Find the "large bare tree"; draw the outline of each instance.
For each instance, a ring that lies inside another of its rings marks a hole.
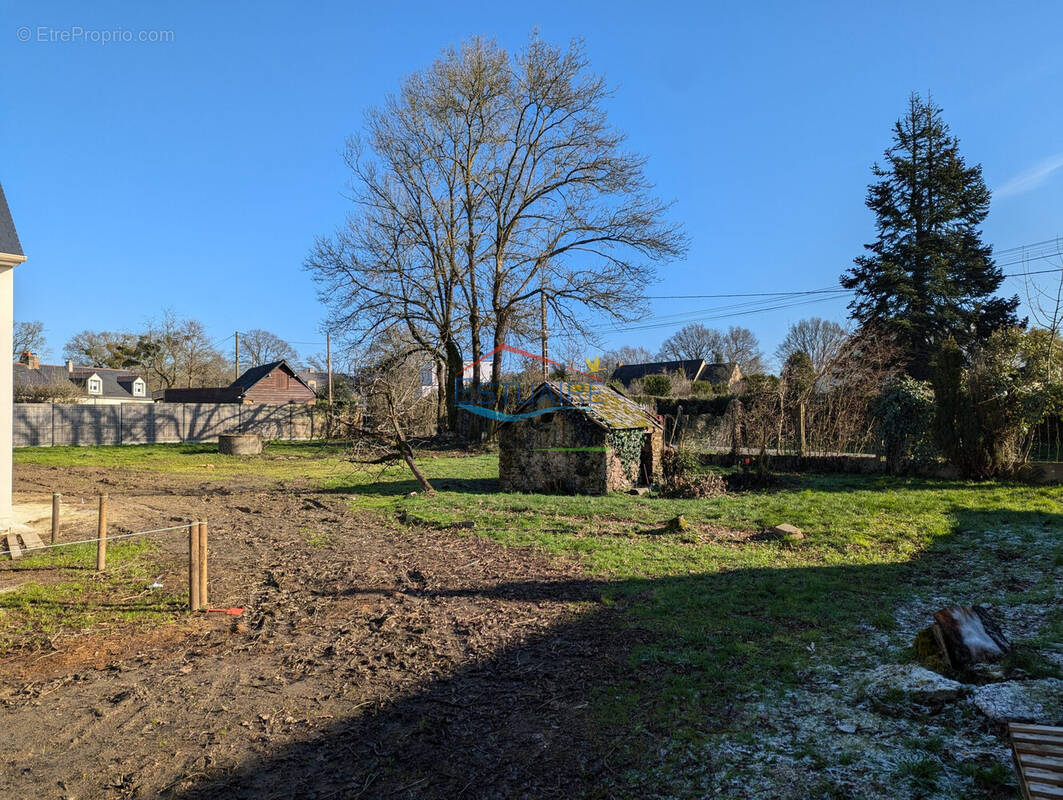
[[[781,364],[785,364],[795,353],[803,352],[809,356],[817,378],[823,376],[837,361],[844,350],[850,334],[843,326],[836,322],[817,317],[800,320],[790,325],[786,336],[775,351],[776,357]]]
[[[13,337],[13,355],[16,361],[20,358],[23,352],[28,351],[39,356],[44,355],[47,348],[44,325],[39,321],[14,322]]]
[[[257,366],[281,360],[286,360],[293,363],[297,360],[298,354],[288,342],[269,331],[262,329],[253,329],[241,335],[240,342],[242,354],[246,356],[245,360],[248,366]]]
[[[644,160],[624,149],[624,136],[607,125],[605,106],[609,93],[602,77],[591,74],[579,43],[563,50],[533,39],[523,51],[511,56],[494,43],[477,38],[446,52],[431,67],[408,78],[398,94],[367,114],[365,136],[350,141],[347,153],[355,209],[337,234],[320,239],[307,262],[332,310],[331,324],[361,342],[395,328],[435,362],[446,395],[447,422],[454,423],[454,382],[463,372],[463,352],[478,362],[488,341],[497,348],[510,336],[529,336],[549,313],[553,325],[578,330],[584,326],[581,308],[622,320],[637,317],[655,263],[682,253],[686,241],[677,226],[666,220],[666,206],[654,198],[643,171]],[[501,378],[502,359],[493,359],[492,380]],[[473,381],[480,380],[478,367],[472,368]]]
[[[660,350],[660,358],[668,360],[695,360],[700,359],[712,363],[722,359],[723,341],[719,331],[699,323],[689,323],[663,341]]]
[[[562,49],[533,37],[525,49],[512,58],[498,119],[501,124],[486,185],[486,283],[490,290],[494,347],[500,346],[515,327],[526,321],[529,305],[538,305],[542,318],[549,311],[556,325],[577,331],[586,330],[585,316],[589,310],[622,321],[644,314],[644,289],[654,275],[654,264],[681,255],[687,243],[679,227],[666,219],[667,206],[655,197],[644,171],[645,159],[625,148],[625,136],[609,124],[605,107],[611,91],[602,76],[591,72],[580,41]],[[497,382],[501,373],[501,359],[494,359],[491,378]],[[543,319],[543,357],[547,357]]]
[[[136,334],[125,332],[83,330],[73,335],[66,343],[63,350],[63,357],[80,365],[114,368],[124,368],[125,352],[136,345],[138,338]]]
[[[197,320],[179,318],[173,311],[167,310],[160,317],[149,324],[145,333],[140,336],[136,350],[136,359],[147,371],[146,378],[151,388],[191,387],[227,385],[230,367],[226,360],[214,346],[202,323]]]
[[[721,333],[721,355],[724,362],[738,364],[743,374],[748,375],[763,374],[765,370],[763,357],[758,338],[750,329],[740,326],[730,326],[725,333]]]

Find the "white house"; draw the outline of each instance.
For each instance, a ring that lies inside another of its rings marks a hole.
[[[0,184],[0,355],[0,442],[0,534],[5,534],[10,530],[12,514],[12,425],[13,421],[12,362],[8,359],[13,349],[13,268],[26,260],[2,188]]]
[[[420,397],[424,398],[435,395],[439,389],[437,377],[434,365],[429,364],[423,367],[420,372]],[[492,361],[480,361],[481,375],[481,380],[486,381],[490,379],[492,367]],[[466,381],[471,380],[473,372],[472,367],[475,362],[467,360],[463,362],[462,378]]]

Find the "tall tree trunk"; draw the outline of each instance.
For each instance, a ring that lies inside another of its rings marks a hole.
[[[445,385],[447,378],[445,364],[441,359],[437,358],[434,361],[434,368],[437,387],[436,399],[437,433],[441,433],[446,430],[447,424]]]
[[[445,398],[446,421],[447,429],[453,431],[457,426],[457,401],[456,390],[458,382],[462,380],[463,363],[460,350],[456,342],[452,339],[448,339],[445,343],[446,365],[446,380],[445,385],[441,387]]]

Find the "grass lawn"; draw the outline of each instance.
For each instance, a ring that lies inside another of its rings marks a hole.
[[[212,453],[210,445],[19,450],[16,463],[149,469],[221,480],[252,474],[279,481],[300,477],[337,493],[349,493],[352,505],[378,514],[387,527],[420,524],[443,527],[474,521],[473,535],[580,559],[587,573],[600,581],[603,602],[636,636],[628,673],[593,699],[604,746],[625,753],[631,763],[666,765],[653,792],[683,796],[766,778],[779,764],[837,766],[843,771],[817,787],[801,786],[794,796],[943,796],[996,797],[1008,775],[992,763],[963,762],[940,743],[965,734],[956,726],[980,724],[959,711],[932,721],[888,721],[911,747],[881,751],[892,766],[873,766],[883,743],[854,736],[849,744],[823,744],[824,729],[803,722],[828,713],[813,704],[829,704],[854,717],[867,712],[851,675],[878,664],[905,661],[911,636],[939,605],[981,603],[1001,608],[1038,603],[1039,627],[1020,642],[1045,676],[1059,671],[1033,651],[1063,641],[1063,609],[1057,600],[1063,558],[1063,492],[1059,487],[893,478],[883,476],[787,475],[773,488],[696,501],[617,495],[598,497],[498,493],[496,455],[421,454],[421,466],[438,491],[435,495],[409,494],[418,488],[404,467],[370,471],[345,461],[338,445],[271,445],[264,459],[234,459]],[[751,535],[785,521],[803,529],[805,539],[789,543]],[[652,777],[637,768],[616,778],[619,793],[643,793]],[[664,523],[681,513],[692,526],[686,532],[666,533]],[[847,793],[852,782],[877,789],[864,795]],[[980,734],[981,746],[992,747],[992,735]],[[875,772],[871,784],[854,776]]]
[[[0,592],[0,656],[7,654],[13,646],[46,648],[56,635],[76,631],[102,632],[115,623],[132,623],[147,625],[171,622],[187,608],[187,596],[174,585],[148,591],[144,587],[152,582],[150,555],[157,550],[157,543],[144,539],[111,542],[107,551],[108,571],[102,575],[95,572],[96,548],[95,544],[81,544],[30,554],[6,567],[5,574],[17,576],[21,572],[45,570],[61,579],[47,583],[27,582],[16,589]]]

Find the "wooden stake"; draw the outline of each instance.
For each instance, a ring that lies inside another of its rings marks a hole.
[[[201,607],[205,609],[209,606],[208,593],[207,540],[207,522],[201,519],[198,524],[198,549],[199,571],[199,599]]]
[[[196,611],[200,608],[199,555],[198,523],[193,522],[189,526],[189,611]]]
[[[108,494],[100,494],[99,499],[97,542],[97,571],[101,572],[106,569],[107,523],[107,516]]]
[[[60,515],[61,493],[53,493],[52,500],[51,535],[51,544],[57,543],[60,523]]]

